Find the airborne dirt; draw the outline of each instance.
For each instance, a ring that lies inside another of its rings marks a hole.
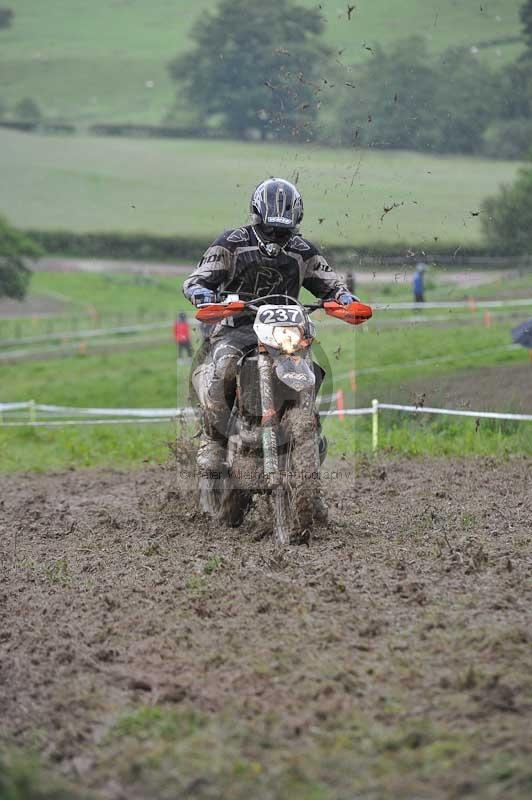
[[[333,518],[326,530],[319,530],[309,544],[277,553],[266,535],[265,509],[241,529],[217,529],[198,512],[188,479],[173,468],[147,468],[139,472],[95,471],[3,478],[0,505],[0,742],[25,748],[36,747],[55,771],[104,798],[336,798],[526,798],[532,790],[530,731],[532,719],[531,592],[532,515],[531,460],[384,460],[330,464],[325,487]]]

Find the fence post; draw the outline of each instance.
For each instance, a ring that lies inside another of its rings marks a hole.
[[[29,401],[29,417],[30,423],[35,423],[36,421],[36,415],[35,402],[33,399]]]
[[[378,431],[379,423],[378,414],[379,402],[377,399],[373,399],[372,404],[372,448],[373,452],[376,452],[378,448]]]

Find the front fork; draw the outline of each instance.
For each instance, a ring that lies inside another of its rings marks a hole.
[[[267,484],[271,487],[280,486],[281,480],[279,462],[276,411],[274,401],[273,377],[271,357],[265,352],[259,352],[258,363],[259,380],[262,416],[262,437],[264,468],[264,473]]]
[[[272,488],[281,484],[282,478],[279,465],[278,434],[278,420],[274,402],[273,373],[272,358],[265,352],[259,352],[258,365],[262,418],[261,422],[262,428],[262,437],[264,468],[264,473],[268,486]],[[299,409],[310,417],[314,416],[314,390],[303,390],[299,393]]]

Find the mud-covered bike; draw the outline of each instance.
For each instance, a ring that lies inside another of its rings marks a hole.
[[[361,324],[372,316],[372,308],[357,301],[347,305],[332,301],[320,301],[313,304],[304,304],[289,296],[271,295],[246,301],[229,294],[223,302],[206,304],[197,309],[196,318],[202,322],[213,323],[245,313],[255,315],[253,326],[258,344],[244,354],[238,363],[235,396],[225,435],[227,442],[225,465],[220,472],[201,474],[199,482],[201,508],[213,517],[233,526],[241,524],[250,508],[254,494],[266,494],[271,505],[275,540],[282,545],[307,535],[315,521],[323,521],[319,470],[327,450],[316,408],[316,395],[324,375],[323,369],[312,360],[311,345],[315,338],[315,327],[309,316],[312,312],[321,308],[328,315],[353,325]]]

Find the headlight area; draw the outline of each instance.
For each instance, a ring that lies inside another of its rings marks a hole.
[[[303,333],[300,327],[292,326],[276,326],[273,331],[273,338],[283,353],[292,354],[299,346],[303,337]]]

